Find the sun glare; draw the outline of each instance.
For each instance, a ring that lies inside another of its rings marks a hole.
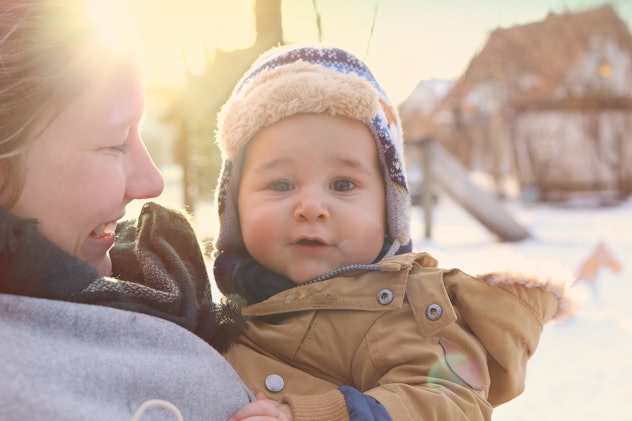
[[[432,78],[453,79],[459,76],[493,29],[541,19],[550,11],[561,11],[560,0],[540,0],[517,4],[500,0],[485,2],[485,8],[473,8],[467,0],[450,1],[463,7],[456,7],[440,2],[426,4],[417,0],[394,0],[386,2],[377,0],[319,0],[315,2],[282,0],[283,36],[286,42],[319,42],[319,32],[316,17],[320,17],[322,42],[344,48],[364,59],[374,72],[396,104],[404,100],[421,80]],[[94,4],[94,17],[109,42],[135,52],[149,85],[166,85],[182,82],[186,72],[201,73],[218,50],[229,51],[251,47],[255,40],[254,0],[87,0]],[[568,0],[569,7],[600,3],[604,0]],[[619,8],[630,17],[630,8],[622,5],[629,0],[621,0]],[[607,77],[609,68],[601,67],[601,75]]]
[[[147,85],[170,85],[182,82],[187,72],[197,74],[203,72],[208,60],[212,60],[217,50],[229,51],[251,47],[255,40],[254,0],[122,0],[89,0],[93,5],[94,19],[101,28],[104,36],[110,43],[129,50],[137,57],[145,75]],[[375,37],[370,54],[366,55],[367,44],[375,11],[374,7],[357,7],[359,0],[342,8],[333,0],[318,2],[320,12],[324,14],[323,42],[344,48],[366,59],[368,63],[380,77],[387,89],[398,99],[405,95],[389,85],[389,74],[392,68],[407,67],[400,61],[407,60],[410,67],[410,57],[400,54],[390,45],[384,46],[385,41],[379,36]],[[318,36],[313,7],[307,3],[283,2],[284,37],[287,42],[318,42]],[[418,79],[405,84],[396,77],[397,84],[404,86],[402,90],[407,94]],[[395,19],[385,14],[378,21],[378,32],[383,20]],[[348,28],[342,32],[335,28]],[[377,46],[380,51],[373,51]],[[354,19],[348,20],[352,14]]]
[[[104,38],[113,45],[131,51],[138,59],[145,72],[149,83],[160,84],[170,84],[179,82],[187,71],[198,73],[204,70],[207,58],[212,57],[217,49],[230,50],[249,47],[254,41],[254,0],[234,0],[230,2],[218,0],[183,0],[176,2],[169,0],[90,0],[93,6],[93,17],[96,23],[100,27]]]

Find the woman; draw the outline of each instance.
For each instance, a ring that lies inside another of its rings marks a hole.
[[[252,397],[230,366],[210,345],[223,350],[240,326],[229,310],[212,303],[207,274],[199,245],[186,216],[151,203],[144,207],[138,220],[119,223],[130,200],[159,196],[164,182],[146,149],[138,131],[144,108],[144,89],[134,60],[102,43],[79,0],[21,0],[0,3],[0,379],[0,419],[132,419],[133,413],[150,413],[157,419],[173,419],[174,412],[188,419],[226,419]]]

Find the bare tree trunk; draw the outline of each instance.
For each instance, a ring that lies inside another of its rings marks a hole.
[[[256,0],[255,5],[255,18],[256,44],[261,45],[274,45],[283,43],[282,15],[281,12],[281,0]]]

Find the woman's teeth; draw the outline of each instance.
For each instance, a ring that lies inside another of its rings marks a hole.
[[[112,235],[115,231],[116,230],[117,222],[116,221],[105,224],[103,224],[97,227],[90,235],[91,237],[99,239]]]

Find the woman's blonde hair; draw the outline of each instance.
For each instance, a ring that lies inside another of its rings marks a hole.
[[[0,2],[0,205],[10,209],[19,197],[23,183],[23,156],[30,142],[57,116],[68,107],[71,101],[83,90],[88,82],[89,66],[96,65],[94,58],[98,56],[98,28],[91,22],[87,3],[83,0],[13,0]]]

